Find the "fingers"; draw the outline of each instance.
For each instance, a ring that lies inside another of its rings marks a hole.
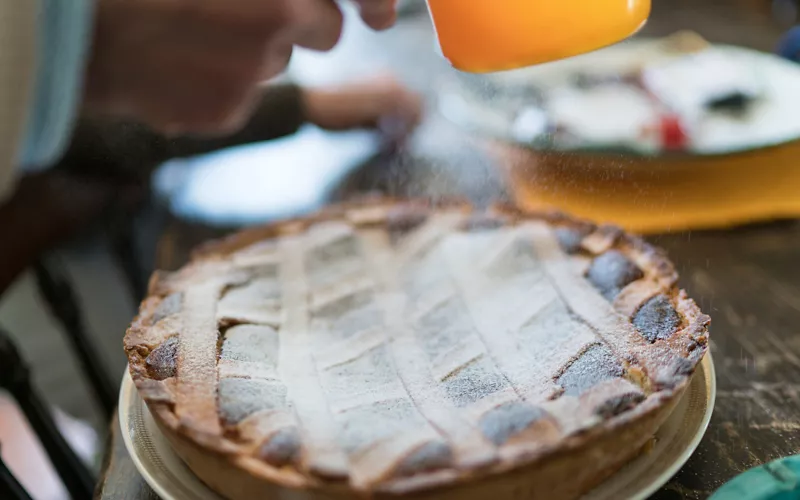
[[[260,82],[262,83],[282,73],[289,66],[293,51],[293,45],[287,42],[280,42],[273,45],[267,55],[266,61],[260,75]]]
[[[379,78],[372,80],[343,86],[337,89],[310,89],[305,91],[304,99],[307,118],[310,122],[327,129],[338,130],[360,127],[376,127],[393,136],[403,136],[412,130],[420,121],[423,105],[421,96],[411,91],[392,78]]]
[[[342,32],[343,22],[343,14],[334,0],[293,0],[291,4],[293,23],[290,35],[293,44],[314,50],[326,51],[332,49],[338,42]]]
[[[396,20],[396,6],[397,0],[353,0],[359,7],[361,16],[365,23],[372,28],[378,30],[383,30],[392,26]]]
[[[401,140],[412,132],[421,122],[424,104],[422,96],[403,87],[397,81],[387,82],[385,93],[385,110],[379,118],[377,124],[378,129],[385,135],[394,140]]]

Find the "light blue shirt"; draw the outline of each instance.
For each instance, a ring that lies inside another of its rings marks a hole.
[[[92,36],[94,0],[39,0],[38,64],[33,96],[27,122],[25,137],[18,163],[24,169],[46,168],[57,162],[68,144],[82,97],[83,80]]]

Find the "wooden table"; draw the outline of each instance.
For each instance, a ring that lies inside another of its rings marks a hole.
[[[682,233],[652,237],[651,241],[667,249],[682,276],[682,284],[713,319],[711,349],[716,363],[718,390],[716,407],[709,430],[693,458],[654,499],[703,499],[729,479],[751,467],[798,452],[800,445],[800,264],[800,222],[783,222],[728,231]],[[338,195],[376,189],[397,193],[463,194],[481,203],[505,193],[490,161],[475,150],[474,140],[449,128],[441,120],[431,119],[423,126],[408,155],[384,155],[349,179]],[[432,55],[426,20],[405,21],[398,29],[371,40],[367,33],[347,38],[337,57],[324,64],[349,67],[354,74],[390,64],[412,86],[433,93],[436,75],[444,66]],[[696,29],[713,41],[735,42],[770,50],[778,36],[765,18],[742,12],[750,4],[729,2],[724,16],[719,16],[719,0],[664,0],[656,4],[656,15],[647,30],[661,36],[681,27]],[[123,445],[118,424],[112,422],[109,448],[96,498],[104,500],[148,500],[157,498],[137,473]],[[170,269],[183,264],[191,247],[222,232],[174,220],[165,231],[159,253],[159,267]],[[318,71],[305,76],[316,83],[342,79],[331,74]]]

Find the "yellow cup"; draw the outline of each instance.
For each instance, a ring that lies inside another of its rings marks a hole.
[[[477,73],[507,70],[560,59],[592,51],[623,40],[638,31],[648,18],[650,11],[650,0],[427,0],[443,56],[457,69]]]

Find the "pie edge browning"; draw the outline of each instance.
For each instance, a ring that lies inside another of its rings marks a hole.
[[[498,205],[488,211],[516,222],[523,220],[538,220],[557,226],[583,230],[583,234],[593,236],[595,245],[618,248],[642,268],[653,272],[665,293],[673,299],[676,311],[689,323],[683,329],[693,332],[694,346],[688,346],[683,357],[691,362],[691,369],[684,370],[669,387],[656,390],[639,406],[607,420],[590,430],[561,440],[551,449],[542,449],[518,462],[508,463],[485,474],[427,473],[391,480],[373,494],[378,497],[406,494],[411,498],[486,498],[479,495],[498,494],[500,488],[514,495],[524,491],[526,495],[550,494],[556,497],[574,497],[600,483],[637,454],[667,418],[690,382],[691,377],[707,350],[709,319],[685,293],[677,288],[677,273],[662,251],[614,226],[601,226],[577,220],[558,212],[527,212],[508,205]],[[125,345],[133,381],[142,394],[157,424],[179,454],[196,474],[218,491],[233,499],[276,493],[284,488],[300,489],[310,497],[346,498],[358,494],[345,483],[325,480],[284,469],[278,469],[254,458],[239,455],[234,447],[219,438],[179,424],[170,404],[146,393],[149,377],[144,364],[145,358],[135,340],[139,331],[146,329],[159,301],[152,296],[163,296],[166,274],[156,272],[151,279],[149,293],[127,333]],[[355,225],[386,224],[389,210],[427,210],[446,208],[470,212],[473,208],[467,203],[453,200],[437,203],[419,200],[368,199],[332,206],[314,215],[292,219],[246,230],[199,247],[179,273],[191,273],[195,263],[209,259],[219,259],[262,240],[296,233],[315,223],[346,218],[356,211],[363,217],[350,221]],[[589,472],[578,477],[574,473],[577,469]],[[480,483],[467,481],[477,477],[483,479]],[[562,481],[554,481],[560,473],[564,475]]]
[[[288,488],[294,488],[292,500],[350,500],[354,498],[436,500],[535,499],[567,499],[578,498],[616,473],[621,467],[640,454],[670,415],[685,391],[685,386],[681,386],[657,405],[651,404],[647,411],[639,412],[636,417],[609,428],[598,428],[593,432],[570,438],[558,452],[542,456],[541,460],[507,470],[501,473],[472,477],[481,481],[469,481],[470,476],[424,481],[410,485],[400,480],[398,486],[371,494],[357,492],[347,487],[347,483],[327,483],[323,485],[293,484],[253,458],[232,457],[219,453],[209,453],[209,448],[200,446],[185,435],[176,431],[159,418],[155,418],[157,425],[180,457],[201,480],[215,491],[232,500],[243,500],[281,498]],[[578,477],[574,471],[583,471]]]

